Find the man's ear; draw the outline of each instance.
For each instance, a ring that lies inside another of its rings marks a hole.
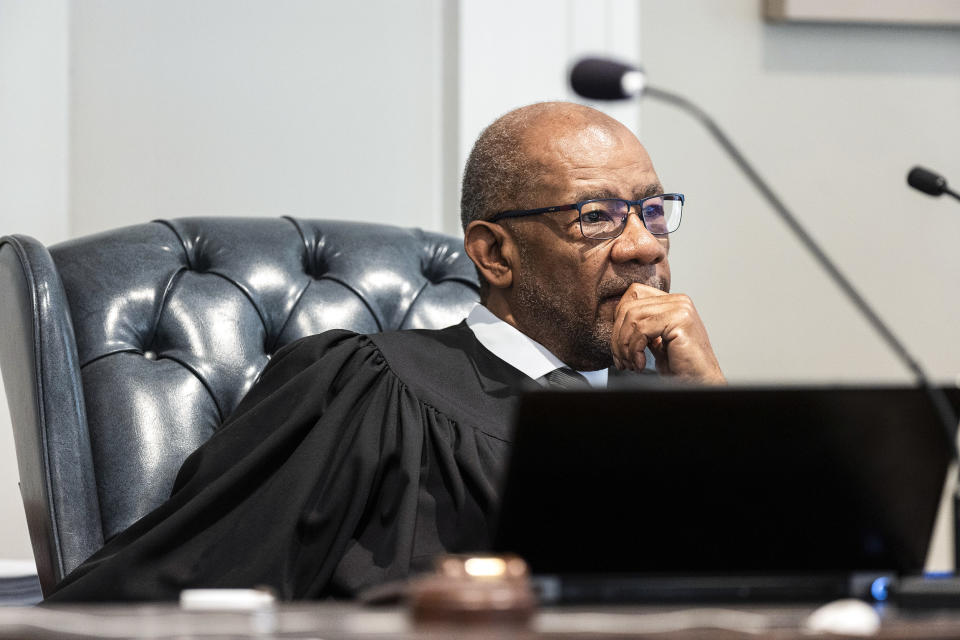
[[[465,230],[464,245],[467,254],[485,279],[492,287],[501,289],[510,287],[513,282],[513,240],[503,226],[485,221],[472,221]]]

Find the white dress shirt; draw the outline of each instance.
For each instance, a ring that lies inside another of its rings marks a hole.
[[[477,304],[471,311],[466,320],[468,326],[482,345],[499,358],[536,381],[551,371],[568,366],[540,344],[515,328],[497,317],[483,305]],[[608,369],[604,368],[596,371],[579,371],[594,388],[607,388]]]

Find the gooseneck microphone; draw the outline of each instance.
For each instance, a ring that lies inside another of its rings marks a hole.
[[[908,185],[920,191],[932,196],[938,197],[945,193],[954,197],[960,200],[960,194],[949,189],[946,181],[944,177],[932,171],[916,165],[907,175],[907,181]]]
[[[572,67],[570,75],[570,82],[572,90],[582,97],[595,100],[617,100],[633,98],[642,94],[645,86],[645,75],[641,70],[626,64],[611,60],[596,58],[587,58],[581,60]]]
[[[647,85],[641,69],[619,62],[600,58],[589,58],[578,61],[572,68],[570,75],[571,88],[581,97],[594,100],[615,100],[639,97],[649,97],[674,105],[698,120],[704,126],[841,290],[900,360],[912,373],[919,387],[925,391],[945,430],[954,461],[960,461],[956,441],[957,418],[950,403],[942,389],[933,385],[921,366],[784,204],[717,124],[700,108],[681,96]],[[948,190],[944,178],[923,169],[915,168],[908,179],[910,185],[933,195],[944,193],[957,194]],[[960,559],[960,492],[954,496],[955,515],[955,545]]]

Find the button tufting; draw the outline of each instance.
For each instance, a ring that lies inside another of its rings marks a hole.
[[[205,273],[211,268],[212,264],[209,256],[205,253],[198,253],[193,256],[192,263],[192,271],[199,273]]]
[[[421,273],[428,282],[432,284],[437,284],[440,279],[436,270],[434,269],[427,268],[421,270]]]
[[[307,256],[305,272],[314,279],[321,279],[330,269],[322,244],[312,255]]]
[[[224,251],[224,247],[220,246],[220,243],[212,242],[210,237],[201,234],[184,244],[189,270],[201,273],[209,271],[213,266],[216,257]]]
[[[156,352],[149,350],[147,350],[143,352],[143,356],[147,359],[153,361],[157,360],[157,356],[158,357]]]
[[[456,259],[456,254],[451,255],[443,245],[434,247],[432,251],[423,256],[421,260],[421,274],[432,284],[437,284],[441,282],[449,275],[452,261]]]

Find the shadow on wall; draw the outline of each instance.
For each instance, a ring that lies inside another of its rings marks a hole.
[[[960,27],[922,27],[895,25],[805,24],[765,24],[763,28],[763,62],[765,69],[773,71],[852,73],[900,73],[916,75],[960,74]]]

